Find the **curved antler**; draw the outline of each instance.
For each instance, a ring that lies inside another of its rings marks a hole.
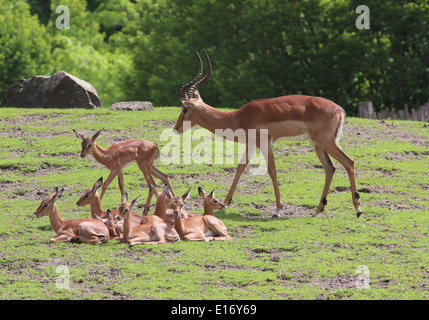
[[[207,81],[210,77],[212,72],[212,68],[210,59],[205,49],[203,49],[204,52],[206,56],[208,63],[208,72],[200,81],[199,79],[194,83],[193,83],[188,92],[189,97],[193,97],[194,93],[195,90],[201,85]],[[201,58],[199,56],[201,65],[202,66]]]
[[[181,99],[190,99],[188,98],[193,96],[192,95],[188,95],[187,92],[188,89],[192,86],[201,78],[203,70],[203,63],[201,58],[198,52],[196,52],[200,62],[200,66],[199,71],[195,78],[189,82],[182,86],[181,91]]]

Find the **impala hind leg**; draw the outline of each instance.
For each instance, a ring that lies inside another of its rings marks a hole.
[[[122,169],[118,174],[118,183],[121,193],[121,195],[123,195],[125,191],[124,184],[124,180],[123,173]]]
[[[162,181],[163,183],[169,187],[173,195],[174,197],[175,195],[169,179],[168,175],[163,173],[154,166],[151,169],[151,174]]]
[[[119,171],[115,170],[111,170],[108,177],[103,184],[101,193],[100,197],[100,201],[102,201],[104,194],[112,181],[118,175]],[[121,189],[121,191],[121,196],[123,193]]]
[[[221,241],[230,239],[230,237],[228,234],[227,229],[223,222],[218,219],[208,218],[212,216],[203,217],[203,220],[207,226],[209,228],[210,228],[215,235],[212,240],[216,240]]]
[[[278,184],[277,177],[275,162],[272,146],[272,142],[266,149],[262,148],[260,149],[264,156],[267,164],[268,166],[268,171],[272,181],[275,193],[276,199],[276,210],[273,215],[272,217],[274,218],[276,217],[280,217],[280,212],[282,208],[282,202]]]
[[[360,208],[360,196],[357,191],[356,182],[355,171],[354,160],[344,153],[344,152],[335,142],[333,145],[327,148],[324,148],[329,154],[343,165],[348,175],[350,181],[352,198],[353,203],[357,217],[359,217],[362,212]]]
[[[328,153],[323,150],[318,146],[316,144],[315,149],[315,151],[320,161],[321,162],[325,172],[325,183],[320,201],[320,202],[314,214],[315,215],[319,214],[319,213],[323,212],[324,209],[327,203],[327,197],[332,180],[334,174],[336,169]]]

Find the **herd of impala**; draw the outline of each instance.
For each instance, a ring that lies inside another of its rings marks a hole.
[[[50,242],[80,241],[95,244],[105,243],[110,239],[119,239],[131,245],[146,243],[151,244],[175,243],[181,240],[198,241],[225,240],[230,239],[225,224],[213,214],[215,210],[225,208],[231,203],[233,195],[242,173],[257,149],[261,150],[268,166],[268,172],[272,181],[276,198],[276,209],[272,217],[279,217],[282,205],[273,152],[273,143],[280,140],[309,140],[325,170],[325,183],[319,203],[315,211],[315,215],[324,211],[330,186],[335,170],[331,157],[337,160],[345,169],[350,180],[352,199],[357,217],[361,215],[359,196],[356,185],[354,160],[347,156],[337,144],[346,116],[344,111],[340,106],[325,98],[300,95],[292,95],[253,101],[233,112],[224,112],[204,103],[197,88],[211,77],[212,69],[210,58],[204,50],[208,63],[208,73],[203,77],[203,61],[197,52],[200,65],[196,78],[182,86],[180,99],[182,104],[182,110],[174,128],[176,132],[183,133],[185,121],[189,121],[192,126],[199,125],[216,134],[218,129],[244,130],[246,137],[246,150],[237,168],[234,180],[224,202],[219,201],[214,195],[214,190],[208,196],[200,186],[197,190],[203,200],[204,214],[189,213],[183,209],[184,202],[189,195],[190,189],[179,198],[175,195],[168,176],[156,168],[154,164],[159,154],[159,150],[156,144],[145,140],[135,139],[113,144],[107,149],[102,148],[95,142],[102,130],[89,137],[80,132],[72,130],[81,141],[82,150],[80,154],[82,158],[90,154],[110,171],[108,178],[103,182],[103,177],[96,181],[93,187],[85,191],[77,202],[78,206],[90,205],[91,219],[61,220],[55,201],[61,197],[64,189],[54,188],[48,198],[44,199],[34,213],[36,217],[49,216],[52,227],[56,234]],[[138,197],[129,202],[124,186],[123,169],[132,162],[136,162],[148,184],[149,191],[142,217],[132,210],[139,201]],[[117,210],[102,210],[102,200],[107,188],[116,176],[121,193],[121,202]],[[268,133],[268,147],[261,148],[259,137],[263,130]],[[154,214],[148,216],[148,210],[153,194],[157,199]],[[162,191],[158,191],[153,176],[159,179],[166,185]],[[248,134],[250,130],[256,131],[256,140]],[[101,187],[101,196],[97,193]]]

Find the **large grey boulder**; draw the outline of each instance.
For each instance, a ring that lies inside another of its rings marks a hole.
[[[84,108],[91,109],[103,106],[99,98],[95,88],[89,83],[63,71],[60,71],[50,76],[35,76],[31,78],[18,80],[16,85],[8,88],[7,97],[7,107],[22,107],[29,108],[33,107],[48,108]]]

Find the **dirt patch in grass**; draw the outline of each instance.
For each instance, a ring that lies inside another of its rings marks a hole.
[[[324,290],[343,289],[347,289],[356,288],[356,282],[357,280],[355,276],[354,276],[348,275],[350,276],[338,276],[334,278],[317,278],[313,279],[309,282],[309,286],[317,286]]]

